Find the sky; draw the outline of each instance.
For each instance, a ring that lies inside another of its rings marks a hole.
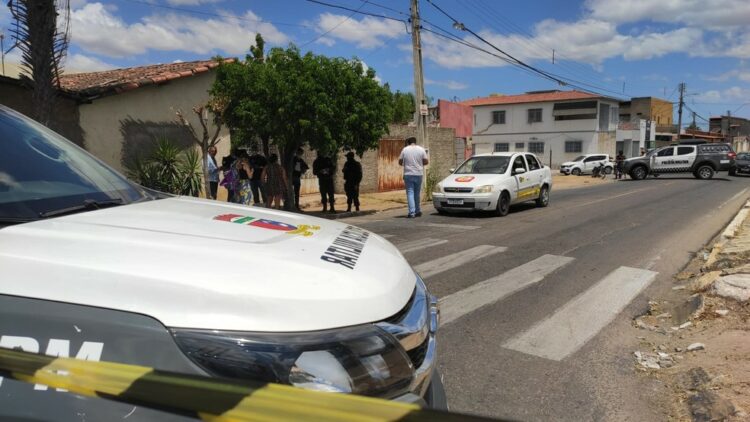
[[[689,124],[695,110],[699,126],[707,123],[701,119],[728,113],[750,119],[750,1],[744,0],[420,0],[424,72],[427,96],[462,100],[497,93],[509,95],[535,90],[570,89],[575,85],[618,98],[653,96],[678,101],[678,83],[686,83],[684,124]],[[259,31],[270,47],[286,47],[292,42],[305,52],[359,59],[375,70],[380,81],[389,84],[393,90],[413,91],[411,36],[404,21],[408,18],[410,0],[323,0],[328,3],[379,16],[366,15],[305,0],[70,0],[72,37],[66,65],[68,71],[92,71],[160,63],[206,59],[214,56],[243,57]],[[445,34],[502,55],[466,31],[454,29],[454,19],[501,50],[526,63],[569,82],[566,86],[523,70],[496,57],[436,35]],[[4,0],[0,6],[0,30],[6,33],[6,50],[12,20]],[[18,61],[18,50],[8,53],[6,62]],[[443,9],[448,15],[441,13],[433,4]]]

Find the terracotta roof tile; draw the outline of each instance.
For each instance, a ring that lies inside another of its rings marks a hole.
[[[205,72],[218,66],[218,62],[211,60],[153,65],[87,73],[64,74],[60,80],[63,91],[88,97],[93,97],[110,94],[115,94],[131,90],[140,87],[164,82]],[[233,62],[235,59],[225,59],[224,62]]]
[[[460,102],[462,104],[472,106],[512,104],[540,102],[555,101],[602,98],[602,96],[574,90],[569,91],[552,91],[534,92],[517,95],[499,95],[472,99]]]

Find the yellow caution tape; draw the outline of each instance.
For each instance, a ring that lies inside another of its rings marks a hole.
[[[0,348],[0,375],[26,382],[41,384],[89,397],[101,397],[161,410],[193,414],[204,421],[297,421],[301,420],[370,422],[391,421],[478,421],[487,419],[420,408],[416,405],[360,396],[310,391],[283,385],[254,382],[242,382],[161,371],[147,367],[109,362],[99,362],[46,356]]]

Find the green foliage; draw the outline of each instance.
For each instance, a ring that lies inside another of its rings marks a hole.
[[[404,124],[413,120],[415,111],[415,99],[413,94],[409,92],[405,93],[398,91],[391,94],[392,111],[392,116],[390,120],[391,123]]]
[[[198,197],[202,189],[202,170],[200,154],[192,147],[183,152],[173,143],[167,139],[159,139],[153,152],[144,159],[139,156],[128,170],[129,176],[142,186],[162,192]]]
[[[442,171],[439,165],[433,164],[427,169],[427,171],[424,184],[425,198],[426,201],[431,201],[434,188],[444,177],[442,174]]]

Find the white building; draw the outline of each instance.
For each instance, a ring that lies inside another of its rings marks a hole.
[[[656,122],[642,119],[632,122],[619,122],[616,134],[616,150],[621,152],[628,158],[640,156],[641,149],[649,150],[655,147],[656,135]]]
[[[495,151],[526,151],[536,154],[546,164],[556,167],[561,163],[583,154],[606,153],[615,156],[615,136],[619,114],[618,109],[619,100],[577,91],[537,91],[519,95],[497,95],[464,101],[463,104],[472,106],[474,112],[472,146],[474,153],[487,153]]]

